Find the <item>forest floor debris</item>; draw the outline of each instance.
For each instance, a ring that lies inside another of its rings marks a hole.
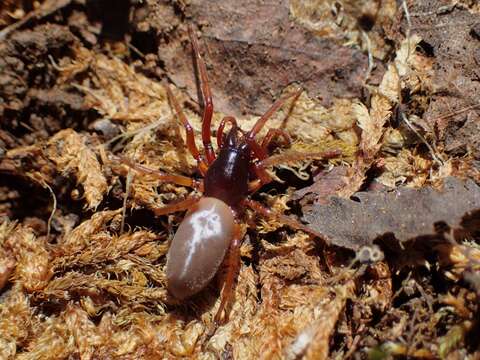
[[[0,359],[146,359],[186,357],[251,359],[406,358],[479,358],[480,204],[479,54],[478,4],[472,1],[302,1],[253,2],[191,0],[187,2],[46,0],[31,2],[5,1],[0,4]],[[189,189],[138,175],[111,155],[122,155],[144,166],[196,178],[195,161],[185,148],[184,133],[168,101],[166,86],[175,94],[198,135],[201,129],[201,108],[187,32],[190,23],[198,33],[213,91],[215,110],[212,127],[216,130],[224,115],[235,115],[242,129],[249,129],[275,99],[301,86],[304,90],[296,101],[276,113],[267,128],[284,128],[294,140],[289,147],[279,146],[274,153],[333,153],[327,160],[316,157],[277,165],[274,157],[267,170],[277,179],[254,196],[256,200],[282,213],[302,219],[321,236],[317,238],[288,228],[280,222],[255,217],[241,248],[242,261],[227,322],[213,330],[224,268],[208,288],[188,301],[179,302],[166,291],[165,260],[171,238],[183,214],[155,217],[153,210],[189,195]]]

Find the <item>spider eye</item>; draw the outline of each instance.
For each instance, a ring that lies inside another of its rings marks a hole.
[[[232,127],[227,136],[226,141],[226,146],[232,148],[236,148],[238,144],[238,136],[237,129],[236,127]]]

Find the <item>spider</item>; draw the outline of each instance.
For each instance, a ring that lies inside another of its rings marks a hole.
[[[228,269],[225,279],[219,308],[215,316],[215,323],[219,323],[232,292],[236,274],[240,264],[240,246],[243,238],[242,225],[243,209],[248,208],[266,218],[275,219],[288,226],[316,235],[310,228],[292,218],[274,211],[251,199],[249,196],[273,180],[266,170],[267,166],[287,161],[305,158],[308,154],[296,154],[269,156],[269,148],[274,138],[281,137],[285,144],[290,144],[290,136],[283,129],[269,129],[260,144],[255,137],[263,128],[270,117],[290,99],[296,100],[302,91],[300,89],[277,100],[249,131],[240,130],[234,117],[227,116],[221,120],[216,136],[218,155],[214,151],[211,141],[211,124],[213,112],[213,102],[205,64],[199,50],[198,41],[192,28],[188,27],[204,105],[201,132],[204,154],[196,147],[194,131],[170,89],[166,86],[168,98],[186,132],[186,142],[188,149],[197,162],[198,169],[204,180],[194,179],[186,176],[169,174],[139,165],[124,157],[119,158],[121,162],[138,172],[151,175],[162,181],[192,188],[198,191],[183,200],[154,210],[155,216],[188,210],[183,220],[179,226],[168,250],[166,266],[167,290],[178,300],[187,299],[204,289],[216,274],[228,252],[227,263]],[[322,154],[325,158],[338,155],[337,151]],[[225,136],[224,131],[226,125],[230,125],[230,130]],[[198,192],[204,193],[201,197]]]

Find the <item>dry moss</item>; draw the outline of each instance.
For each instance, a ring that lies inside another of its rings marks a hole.
[[[45,67],[47,81],[41,83],[33,69],[29,75],[39,83],[83,96],[83,109],[62,106],[58,114],[44,103],[40,109],[50,115],[34,126],[35,142],[0,129],[0,171],[39,189],[33,200],[46,196],[48,204],[16,217],[14,196],[1,196],[0,247],[0,357],[8,359],[153,359],[160,358],[311,359],[404,356],[418,358],[461,356],[478,351],[470,338],[478,333],[479,263],[478,234],[471,234],[471,242],[457,242],[455,235],[402,243],[388,238],[381,242],[384,258],[372,263],[352,251],[331,246],[310,235],[286,227],[281,221],[261,218],[247,209],[245,218],[250,226],[241,248],[242,260],[226,322],[216,329],[213,319],[220,304],[220,293],[226,270],[224,266],[207,290],[182,303],[171,297],[166,289],[165,260],[172,235],[183,217],[179,214],[153,218],[152,211],[191,194],[191,189],[164,183],[113,161],[110,153],[121,154],[142,165],[169,173],[198,177],[195,161],[186,149],[184,130],[167,100],[166,85],[174,92],[197,134],[201,131],[200,108],[180,88],[157,79],[161,69],[151,69],[157,55],[149,54],[131,62],[124,42],[87,46],[77,39],[67,53],[55,52],[36,60]],[[435,132],[422,117],[435,90],[433,59],[417,49],[423,40],[416,34],[404,39],[392,35],[401,25],[402,11],[395,1],[336,1],[290,2],[292,20],[313,36],[360,48],[383,63],[386,70],[378,83],[368,81],[372,68],[365,69],[365,98],[336,98],[329,109],[305,90],[294,103],[288,103],[268,121],[259,138],[270,128],[284,128],[292,137],[292,145],[275,147],[267,168],[277,181],[254,196],[263,204],[283,215],[302,216],[304,206],[323,203],[331,194],[347,198],[366,186],[379,183],[393,188],[403,185],[416,188],[439,185],[449,176],[480,178],[473,155],[454,157],[438,145]],[[78,21],[79,36],[95,39],[98,34],[85,17],[71,15],[67,21]],[[236,119],[243,130],[249,130],[260,117],[247,113]],[[160,37],[181,45],[171,28]],[[225,114],[215,112],[211,129],[216,129]],[[51,120],[60,114],[77,126]],[[97,122],[84,126],[80,124],[91,115]],[[8,57],[15,53],[13,44],[7,43]],[[11,23],[10,17],[0,16],[0,24]],[[0,105],[3,114],[17,113]],[[373,21],[372,29],[365,29],[367,19]],[[21,202],[31,195],[20,191]],[[289,86],[283,92],[293,92],[297,86]],[[320,154],[333,153],[326,161]],[[74,12],[85,6],[77,2]],[[471,12],[476,7],[462,3]]]

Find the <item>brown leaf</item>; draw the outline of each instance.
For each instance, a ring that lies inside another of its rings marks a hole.
[[[462,227],[465,217],[480,209],[480,187],[471,181],[463,182],[455,178],[447,178],[442,191],[438,191],[431,188],[414,189],[404,188],[387,192],[361,192],[354,194],[358,201],[333,197],[328,205],[315,205],[305,214],[304,218],[316,232],[323,234],[326,240],[333,244],[355,250],[364,245],[371,244],[373,240],[387,233],[393,233],[399,241],[405,241],[421,236],[435,234],[435,223],[445,223],[452,228]]]
[[[368,111],[364,104],[359,103],[354,106],[354,111],[357,116],[358,125],[362,130],[362,134],[360,144],[362,150],[367,161],[371,161],[380,148],[381,146],[381,138],[385,130],[384,126],[391,113],[391,105],[388,99],[382,96],[374,95],[372,99],[372,103],[370,111]]]
[[[429,99],[429,105],[424,117],[431,128],[436,130],[435,134],[445,145],[445,150],[452,154],[464,154],[471,151],[478,160],[480,156],[480,141],[479,130],[480,118],[478,108],[474,108],[480,95],[480,87],[478,81],[478,68],[480,61],[480,39],[475,36],[475,26],[478,22],[478,14],[475,10],[469,11],[466,5],[461,7],[453,7],[446,18],[442,13],[432,12],[431,16],[413,17],[412,29],[424,40],[423,47],[431,51],[434,72],[432,81],[435,87],[433,94]],[[420,2],[412,2],[412,12],[421,11],[424,5]],[[471,7],[478,6],[478,2],[471,2]]]
[[[210,83],[213,89],[214,101],[220,111],[237,116],[244,112],[259,114],[265,112],[286,86],[294,82],[300,83],[308,92],[310,96],[322,99],[323,105],[331,105],[335,98],[353,98],[360,97],[368,65],[367,55],[356,50],[336,44],[333,40],[317,37],[289,17],[289,3],[284,1],[267,4],[252,1],[242,2],[241,8],[237,1],[206,2],[193,0],[188,9],[190,17],[200,24],[209,24],[201,36],[201,46],[209,68]],[[191,98],[197,99],[197,91],[193,70],[190,45],[183,37],[170,42],[158,52],[159,57],[165,62],[167,73],[177,86],[186,88]],[[384,72],[380,65],[378,73]]]
[[[331,196],[336,194],[338,190],[342,189],[345,185],[345,177],[347,174],[348,168],[345,166],[337,166],[330,170],[324,170],[314,177],[314,183],[310,186],[301,189],[295,192],[292,198],[292,200],[300,199],[309,194],[313,194],[314,196],[315,203],[322,204],[328,204],[328,200]]]
[[[359,146],[362,151],[356,158],[354,164],[349,168],[345,170],[345,175],[334,180],[333,177],[330,181],[335,183],[336,190],[332,190],[339,196],[348,198],[353,194],[360,189],[364,181],[366,173],[375,161],[375,157],[381,148],[382,144],[382,137],[385,131],[385,124],[391,113],[391,103],[387,98],[376,93],[372,98],[370,111],[364,104],[358,102],[353,104],[352,111],[357,120],[358,125],[362,130],[360,142]]]

